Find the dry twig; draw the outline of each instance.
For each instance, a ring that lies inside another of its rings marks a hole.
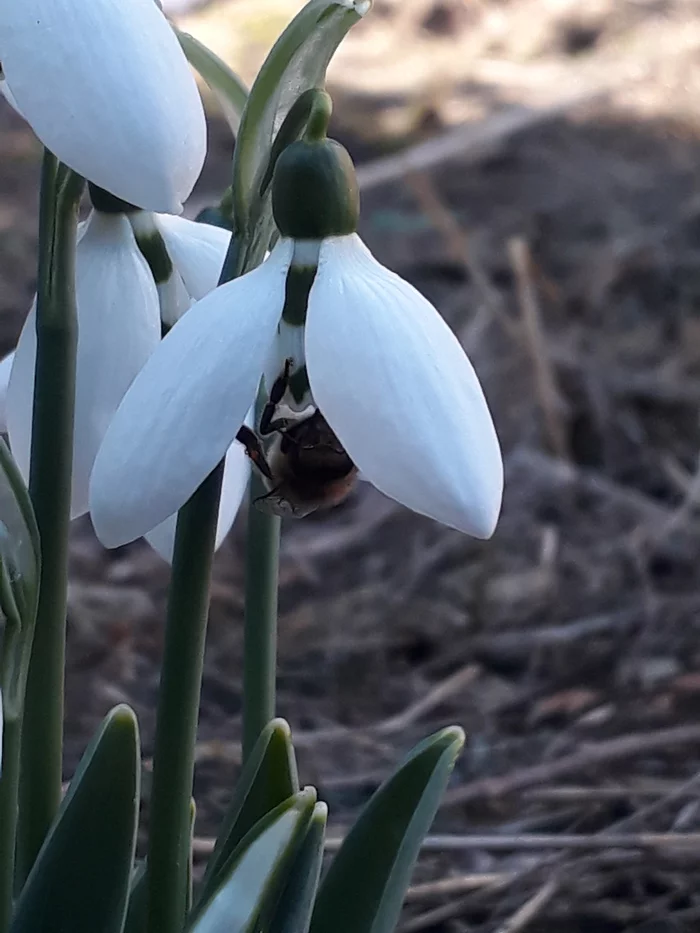
[[[442,201],[430,176],[424,172],[409,172],[405,180],[424,213],[430,220],[434,228],[441,233],[448,249],[457,263],[462,266],[477,288],[487,308],[510,335],[514,336],[518,330],[517,324],[508,317],[499,292],[492,284],[483,268],[474,255],[469,243],[468,235],[449,208]]]
[[[432,898],[464,893],[506,883],[514,877],[513,873],[474,873],[449,877],[430,882],[414,885],[409,888],[406,895],[405,902],[410,902]]]
[[[700,833],[683,834],[679,833],[563,834],[552,834],[486,835],[431,835],[424,838],[421,851],[443,852],[484,850],[493,852],[506,851],[536,851],[556,850],[585,851],[605,849],[639,849],[650,850],[671,849],[694,852],[700,849]],[[337,851],[344,840],[344,834],[327,836],[325,845],[327,851]]]
[[[559,885],[558,880],[552,879],[546,883],[514,914],[503,924],[498,928],[497,933],[519,933],[527,927],[537,916],[557,892]]]
[[[518,298],[527,350],[532,364],[536,392],[543,415],[550,447],[553,453],[562,460],[569,460],[566,425],[563,415],[563,403],[548,348],[532,273],[532,260],[528,246],[524,238],[514,237],[509,240],[508,248],[515,276]]]
[[[456,788],[446,795],[443,806],[451,806],[488,798],[495,798],[518,792],[534,785],[546,783],[572,773],[579,773],[593,766],[679,745],[693,745],[700,742],[700,725],[685,725],[667,729],[635,734],[590,744],[581,750],[553,761],[521,769],[505,776],[481,779]]]
[[[366,190],[395,180],[413,172],[422,171],[458,157],[463,165],[474,162],[519,133],[555,119],[584,104],[589,104],[600,99],[608,92],[604,89],[596,88],[567,96],[551,105],[537,109],[520,106],[511,107],[484,120],[459,126],[440,136],[418,144],[398,154],[380,158],[360,167],[357,173],[361,189]]]

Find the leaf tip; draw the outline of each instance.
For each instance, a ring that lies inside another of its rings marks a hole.
[[[290,741],[292,737],[291,728],[286,720],[280,717],[278,717],[270,721],[268,725],[270,732],[275,734],[280,738]]]
[[[328,805],[324,802],[317,802],[314,807],[312,815],[312,822],[317,825],[321,826],[325,826],[328,816]]]
[[[305,786],[294,796],[296,797],[294,805],[296,809],[301,810],[313,809],[317,802],[317,791],[315,787],[311,786]]]
[[[359,17],[364,17],[371,8],[372,6],[373,0],[338,0],[339,5],[347,7],[357,13]]]

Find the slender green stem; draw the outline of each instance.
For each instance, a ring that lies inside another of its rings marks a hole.
[[[2,747],[3,770],[0,782],[0,933],[6,933],[9,927],[12,912],[17,821],[18,817],[18,801],[21,724],[20,715],[11,715],[6,718],[4,725]]]
[[[180,511],[177,524],[158,703],[151,799],[148,863],[148,933],[181,933],[186,913],[191,822],[190,803],[193,779],[194,757],[209,598],[209,589],[223,469],[220,463]]]
[[[253,503],[256,498],[265,494],[266,490],[255,474],[251,483],[251,504],[248,517],[244,635],[243,728],[243,762],[247,760],[262,730],[275,715],[276,660],[280,518],[258,510]]]
[[[40,534],[42,557],[39,597],[33,646],[27,681],[22,732],[18,878],[20,886],[28,874],[57,811],[61,797],[67,568],[70,513],[77,328],[75,289],[75,256],[79,202],[84,182],[79,177],[57,168],[52,156],[46,155],[42,179],[39,276],[36,323],[37,345],[29,490]]]
[[[147,933],[181,933],[188,907],[188,867],[190,859],[191,816],[190,805],[193,779],[194,757],[209,599],[209,589],[224,467],[222,461],[179,512],[176,531],[158,704],[150,812],[149,846],[147,864]],[[243,258],[239,242],[232,236],[219,283],[230,281],[243,272]]]
[[[21,581],[17,580],[17,589],[13,589],[7,562],[0,560],[0,603],[5,620],[5,626],[0,653],[0,682],[3,691],[2,700],[4,727],[2,738],[2,772],[0,776],[0,933],[6,933],[11,920],[15,877],[16,839],[17,835],[21,721],[26,674],[24,642],[31,638],[33,628],[31,615],[23,601],[24,615],[20,613],[17,602],[17,596],[23,597]]]

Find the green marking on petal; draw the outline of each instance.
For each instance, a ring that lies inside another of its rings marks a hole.
[[[285,290],[285,301],[281,319],[289,325],[300,327],[305,325],[309,295],[317,270],[316,266],[296,266],[292,265],[289,269],[287,276]]]
[[[294,372],[291,376],[288,383],[288,389],[296,403],[301,404],[304,399],[310,392],[310,386],[306,364]]]
[[[156,285],[164,284],[169,280],[173,272],[173,265],[162,237],[157,231],[143,232],[134,230],[137,245],[148,265],[154,278]]]

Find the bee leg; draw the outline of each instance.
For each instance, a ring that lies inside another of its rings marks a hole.
[[[244,447],[247,455],[252,462],[265,477],[272,482],[273,475],[265,454],[260,438],[249,428],[244,424],[237,433],[236,438]]]
[[[261,435],[267,435],[288,426],[288,419],[274,419],[276,410],[283,398],[288,386],[293,359],[288,357],[285,361],[283,373],[275,380],[270,391],[268,400],[261,414],[259,428]]]
[[[257,506],[259,502],[260,503],[272,498],[277,495],[281,487],[279,485],[272,488],[265,494],[257,497],[253,500],[253,504]]]

